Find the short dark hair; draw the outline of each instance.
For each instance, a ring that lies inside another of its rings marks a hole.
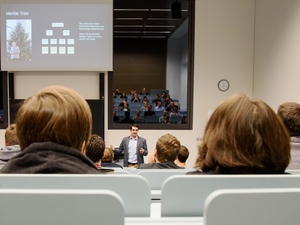
[[[132,124],[130,125],[130,129],[131,131],[133,127],[137,127],[139,130],[139,126],[136,124]]]
[[[187,158],[188,160],[189,155],[189,151],[186,146],[182,145],[181,144],[180,150],[177,157],[180,162],[182,163],[186,162]]]
[[[104,151],[105,147],[105,141],[100,136],[96,134],[92,134],[90,139],[86,147],[85,153],[86,151],[86,156],[91,159],[94,163],[98,162],[103,156]]]

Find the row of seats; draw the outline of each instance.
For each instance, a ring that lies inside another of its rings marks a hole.
[[[123,174],[101,175],[59,175],[51,174],[47,175],[29,174],[0,174],[0,189],[38,189],[39,191],[52,189],[93,190],[109,190],[114,192],[119,195],[124,205],[124,217],[143,217],[150,218],[150,206],[153,199],[152,191],[161,191],[160,204],[153,203],[158,205],[160,209],[161,217],[205,217],[205,202],[208,196],[213,192],[220,189],[247,189],[266,188],[270,189],[279,188],[298,188],[300,184],[300,175],[242,175],[173,175],[179,173],[183,174],[187,172],[186,170],[175,170],[171,171],[157,170],[145,170],[141,171],[135,170],[130,170]],[[10,201],[10,206],[12,215],[19,211],[15,210],[14,201]],[[106,206],[110,206],[109,202],[105,202]],[[3,198],[1,198],[1,204],[3,204]],[[80,200],[77,204],[83,204]],[[27,200],[27,204],[32,201]],[[0,217],[2,212],[0,209]],[[112,213],[116,212],[113,209]]]

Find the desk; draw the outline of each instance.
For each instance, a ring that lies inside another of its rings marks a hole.
[[[147,225],[202,225],[204,224],[203,217],[166,217],[158,218],[140,217],[125,217],[125,225],[142,225],[140,224]]]

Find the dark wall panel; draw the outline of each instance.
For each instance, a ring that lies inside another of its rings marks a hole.
[[[166,66],[167,44],[167,40],[163,39],[153,39],[149,40],[145,39],[114,39],[114,89],[117,88],[128,93],[133,86],[139,93],[143,87],[146,87],[149,92],[152,89],[165,89],[166,85]]]

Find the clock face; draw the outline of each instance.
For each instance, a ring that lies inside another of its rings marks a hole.
[[[227,91],[229,89],[230,85],[228,81],[224,79],[223,79],[219,81],[218,86],[219,90],[223,91]]]

